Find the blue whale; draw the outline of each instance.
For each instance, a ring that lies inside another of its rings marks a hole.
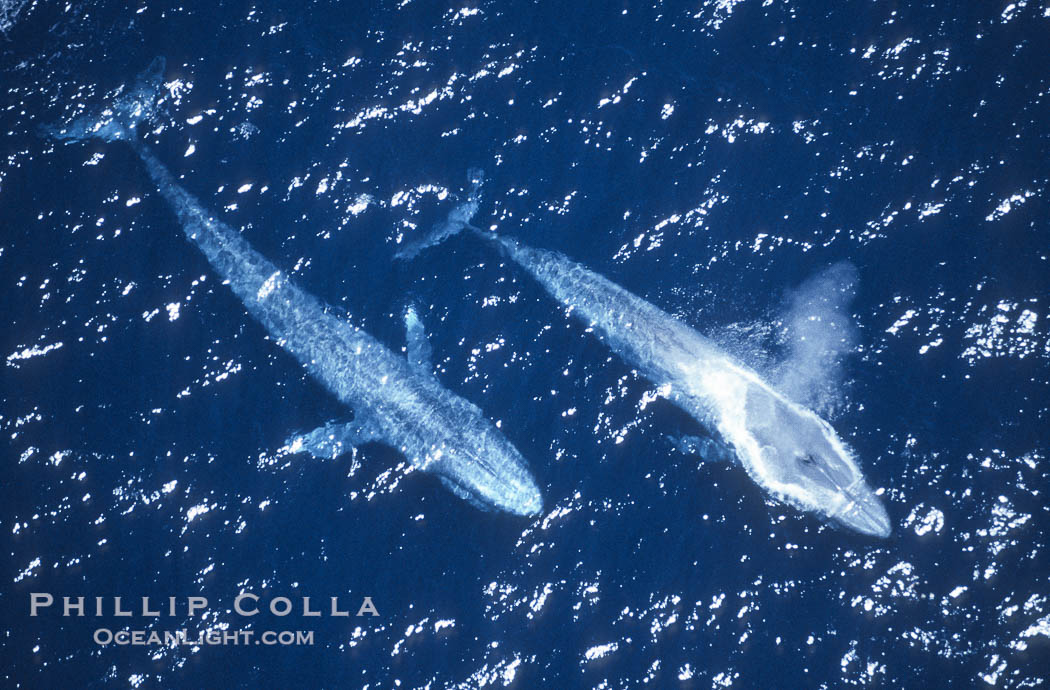
[[[201,250],[213,268],[282,349],[294,356],[311,376],[355,412],[352,423],[331,423],[289,440],[288,448],[330,458],[359,444],[377,442],[391,446],[405,455],[415,469],[433,473],[456,495],[483,509],[498,509],[526,517],[542,511],[542,496],[521,454],[473,404],[443,387],[432,373],[423,325],[412,308],[405,315],[409,358],[403,358],[290,281],[288,275],[253,249],[237,230],[215,218],[184,188],[136,136],[137,125],[154,113],[165,63],[160,59],[129,89],[120,95],[100,114],[84,115],[66,126],[46,132],[56,139],[76,141],[93,138],[111,142],[124,141],[138,154],[156,187],[174,211],[187,238]]]

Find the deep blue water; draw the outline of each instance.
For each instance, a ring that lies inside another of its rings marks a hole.
[[[6,687],[799,687],[1030,687],[1046,682],[1050,619],[1047,525],[1050,360],[1047,201],[1050,142],[1046,45],[1050,8],[1045,3],[812,3],[748,0],[695,3],[207,3],[176,5],[2,0],[0,184],[4,458],[0,526],[5,535],[0,646]],[[872,485],[883,488],[895,535],[885,542],[846,532],[771,499],[738,467],[679,454],[666,437],[703,431],[666,401],[640,404],[652,387],[560,308],[526,272],[469,236],[456,237],[409,263],[392,260],[398,245],[443,219],[477,165],[487,173],[478,221],[527,244],[560,251],[680,317],[762,371],[773,371],[786,352],[783,315],[791,290],[825,267],[846,259],[860,274],[850,315],[858,342],[836,368],[816,373],[812,386],[835,384],[820,408],[854,449]],[[157,55],[166,57],[168,98],[147,145],[193,195],[303,285],[398,351],[405,341],[400,315],[408,301],[421,305],[442,383],[482,408],[527,458],[547,501],[536,520],[478,511],[380,444],[326,463],[279,452],[288,436],[351,414],[271,341],[186,238],[130,148],[122,144],[49,142],[38,129],[103,106]],[[95,645],[97,627],[207,630],[223,627],[315,631],[312,647],[166,647]],[[117,618],[29,616],[29,595],[210,598],[210,617]],[[379,617],[239,619],[228,610],[240,589],[276,596],[340,597],[345,609],[373,596]]]

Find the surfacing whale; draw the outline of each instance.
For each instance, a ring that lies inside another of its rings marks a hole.
[[[91,138],[127,142],[137,153],[158,190],[174,210],[187,238],[203,252],[210,264],[281,347],[295,357],[312,377],[355,411],[351,423],[330,424],[288,441],[291,451],[306,451],[318,457],[333,457],[357,444],[380,442],[400,450],[417,469],[433,472],[456,495],[483,509],[494,508],[525,516],[539,514],[543,500],[523,457],[476,406],[443,387],[432,373],[423,325],[413,308],[406,312],[408,360],[393,353],[372,336],[331,312],[321,301],[292,284],[287,275],[253,249],[238,231],[209,214],[135,135],[139,123],[153,112],[165,65],[159,60],[100,116],[86,115],[66,126],[47,131],[53,138],[77,141]]]
[[[786,398],[753,371],[719,348],[715,343],[652,304],[559,253],[532,248],[471,225],[482,179],[480,171],[472,171],[473,185],[468,199],[454,209],[447,220],[429,235],[399,251],[399,258],[410,258],[464,229],[493,244],[536,278],[545,290],[595,331],[609,347],[654,384],[670,400],[723,438],[752,479],[772,496],[801,510],[815,512],[858,532],[884,538],[892,534],[890,519],[877,495],[870,489],[855,459],[832,427],[810,410]]]

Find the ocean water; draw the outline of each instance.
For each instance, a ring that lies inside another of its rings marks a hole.
[[[736,0],[682,3],[245,2],[173,4],[2,0],[0,56],[0,272],[4,359],[0,422],[5,444],[0,524],[4,536],[2,674],[5,687],[706,688],[1037,687],[1050,677],[1050,562],[1047,528],[1050,357],[1047,204],[1050,150],[1046,45],[1050,8],[1045,2],[923,3]],[[817,353],[791,383],[848,441],[891,515],[895,533],[885,541],[853,534],[772,500],[737,466],[681,454],[670,438],[705,433],[551,299],[527,272],[465,234],[404,263],[392,257],[466,197],[473,167],[486,171],[477,223],[530,245],[560,251],[686,321],[768,376],[786,370],[798,286],[840,261],[856,267],[855,297],[844,306],[853,333],[845,352]],[[418,305],[442,384],[481,407],[527,459],[547,502],[536,520],[476,510],[381,444],[323,462],[281,450],[290,435],[352,415],[269,339],[190,242],[130,148],[120,143],[51,141],[40,130],[103,107],[158,55],[166,58],[164,107],[140,135],[185,188],[298,282],[397,351],[404,345],[403,308]],[[313,645],[97,645],[97,629],[313,631]],[[231,601],[241,591],[294,600],[292,615],[236,616]],[[302,596],[354,610],[370,596],[379,616],[301,616]],[[112,596],[129,606],[178,598],[175,616],[115,618]],[[61,616],[61,596],[86,596],[88,616]],[[30,617],[30,593],[53,593],[57,604]],[[207,615],[188,615],[189,596],[209,598]],[[105,616],[91,616],[94,596],[107,597]]]

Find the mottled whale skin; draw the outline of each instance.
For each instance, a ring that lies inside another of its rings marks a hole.
[[[76,140],[94,137],[109,141],[125,140],[137,152],[158,190],[175,212],[187,238],[195,244],[244,305],[284,350],[293,355],[310,375],[355,412],[350,424],[330,424],[291,441],[290,448],[330,457],[355,444],[380,441],[401,451],[417,469],[435,473],[450,490],[482,509],[494,508],[525,516],[539,514],[543,499],[521,454],[474,405],[443,387],[430,371],[423,327],[413,309],[406,314],[410,358],[401,357],[291,282],[286,274],[252,248],[237,230],[211,216],[190,193],[181,187],[162,163],[137,140],[135,130],[139,121],[151,113],[163,67],[163,62],[123,98],[119,98],[99,117],[83,117],[62,128],[48,131],[54,138]]]
[[[567,306],[571,314],[588,325],[609,347],[657,387],[664,396],[723,438],[752,479],[771,495],[802,510],[816,512],[858,532],[884,538],[892,534],[890,519],[878,496],[870,489],[855,459],[833,428],[810,410],[787,399],[754,372],[686,324],[615,283],[559,253],[530,247],[469,225],[476,208],[480,173],[476,173],[473,193],[467,202],[457,207],[437,232],[400,252],[405,259],[465,228],[497,247],[534,277],[553,298]]]

